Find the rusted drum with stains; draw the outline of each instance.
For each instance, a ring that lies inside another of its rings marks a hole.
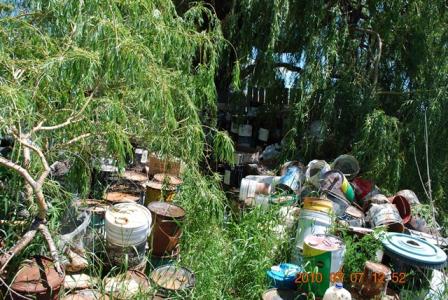
[[[54,300],[59,299],[59,292],[64,280],[64,274],[59,274],[56,270],[52,259],[41,256],[37,256],[30,261],[25,262],[16,275],[10,287],[15,292],[26,297],[39,300]],[[18,300],[23,300],[25,298],[11,292],[11,299]]]
[[[411,214],[411,207],[409,203],[405,197],[400,195],[394,195],[396,196],[389,197],[388,200],[393,204],[396,206],[403,221],[403,224],[407,224],[411,219],[412,215]]]
[[[368,214],[369,218],[372,228],[382,226],[386,226],[388,229],[388,231],[399,232],[404,232],[404,227],[400,215],[397,209],[394,205],[390,203],[382,204],[377,204],[373,203],[375,204],[371,204],[370,208],[367,214]]]
[[[111,192],[107,192],[104,199],[114,204],[117,203],[138,203],[141,198],[140,195],[124,192],[119,191],[115,191]]]
[[[379,295],[383,292],[386,292],[387,283],[391,280],[391,270],[386,266],[382,264],[369,261],[365,261],[364,272],[361,287],[358,286],[360,292],[362,296],[369,297],[374,297]]]
[[[148,207],[152,215],[153,223],[153,229],[149,239],[149,244],[152,251],[152,255],[163,256],[170,254],[177,246],[182,232],[181,226],[180,226],[185,216],[185,210],[179,206],[166,202],[155,201],[150,203]]]

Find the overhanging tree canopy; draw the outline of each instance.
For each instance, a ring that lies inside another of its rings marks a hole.
[[[15,141],[12,154],[8,157],[0,156],[0,165],[18,173],[23,178],[27,199],[32,207],[35,199],[38,205],[38,218],[30,233],[22,238],[21,242],[0,260],[3,265],[32,239],[38,226],[45,226],[48,211],[47,184],[53,160],[80,157],[88,162],[81,165],[88,168],[93,155],[111,155],[122,163],[129,153],[131,139],[150,149],[186,160],[194,167],[204,157],[204,146],[207,142],[204,126],[213,130],[216,104],[214,78],[223,41],[219,23],[210,9],[199,5],[191,7],[182,17],[178,16],[171,1],[155,1],[27,1],[1,6],[0,35],[0,136],[11,136]],[[223,158],[230,158],[231,145],[227,137],[215,130],[215,144],[221,145],[216,154]],[[44,233],[56,261],[57,252],[46,227]],[[209,119],[201,118],[202,114],[208,115]]]
[[[351,151],[358,157],[364,170],[383,187],[392,192],[402,186],[423,192],[415,163],[415,158],[422,168],[425,164],[424,119],[427,114],[429,130],[429,157],[433,188],[439,202],[445,197],[446,183],[445,174],[448,163],[445,141],[448,137],[446,118],[442,117],[448,108],[448,28],[447,3],[443,1],[303,1],[294,0],[258,1],[233,1],[226,6],[216,3],[216,9],[221,12],[225,37],[234,45],[237,57],[233,48],[228,50],[219,75],[220,92],[226,95],[234,62],[239,60],[241,67],[241,80],[246,80],[249,85],[267,88],[276,87],[285,79],[284,72],[289,69],[288,79],[294,78],[292,88],[297,90],[290,108],[288,128],[292,130],[292,140],[306,159],[324,155],[329,159],[338,154]],[[318,143],[307,134],[310,123],[317,120],[324,122],[324,143]]]

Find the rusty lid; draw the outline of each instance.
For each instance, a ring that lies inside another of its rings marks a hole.
[[[111,205],[106,202],[102,200],[92,199],[82,199],[78,201],[78,206],[83,210],[98,214],[104,214],[107,209],[107,208]]]
[[[309,235],[305,238],[304,243],[305,244],[311,248],[324,251],[333,251],[338,250],[344,248],[344,242],[339,238],[331,235],[321,234],[318,234],[314,235]]]
[[[132,181],[140,182],[144,182],[148,180],[148,176],[144,173],[139,172],[130,170],[126,170],[122,175],[122,178]]]
[[[116,203],[131,202],[136,202],[141,198],[138,196],[133,194],[121,192],[108,192],[107,194],[106,192],[105,200]]]
[[[58,290],[64,281],[64,275],[59,274],[54,267],[53,261],[49,258],[41,256],[37,256],[30,261],[25,262],[18,272],[11,286],[13,290],[19,293],[28,294],[46,293],[49,289],[54,290]]]
[[[159,190],[175,191],[176,190],[176,186],[174,185],[164,185],[163,182],[159,182],[154,180],[150,180],[150,181],[145,182],[144,186],[147,187]]]
[[[162,183],[166,181],[168,184],[176,186],[182,184],[182,181],[179,177],[168,174],[163,173],[159,173],[154,175],[154,180]]]
[[[375,273],[388,275],[389,274],[391,273],[391,269],[386,266],[382,264],[373,262],[371,261],[366,261],[365,264],[365,268]]]
[[[152,202],[147,206],[150,211],[155,214],[160,216],[174,218],[183,218],[185,215],[185,210],[179,206],[166,202],[156,201]]]

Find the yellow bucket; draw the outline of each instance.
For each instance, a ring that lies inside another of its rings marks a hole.
[[[303,208],[308,210],[312,210],[322,212],[329,214],[333,211],[333,205],[332,201],[325,199],[318,198],[312,197],[305,197],[304,199],[304,203]]]

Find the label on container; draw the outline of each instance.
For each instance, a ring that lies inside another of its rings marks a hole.
[[[145,150],[142,152],[141,161],[142,164],[146,164],[148,161],[148,152],[149,151]]]
[[[229,170],[225,170],[224,177],[224,184],[229,185],[230,185],[231,171]]]

